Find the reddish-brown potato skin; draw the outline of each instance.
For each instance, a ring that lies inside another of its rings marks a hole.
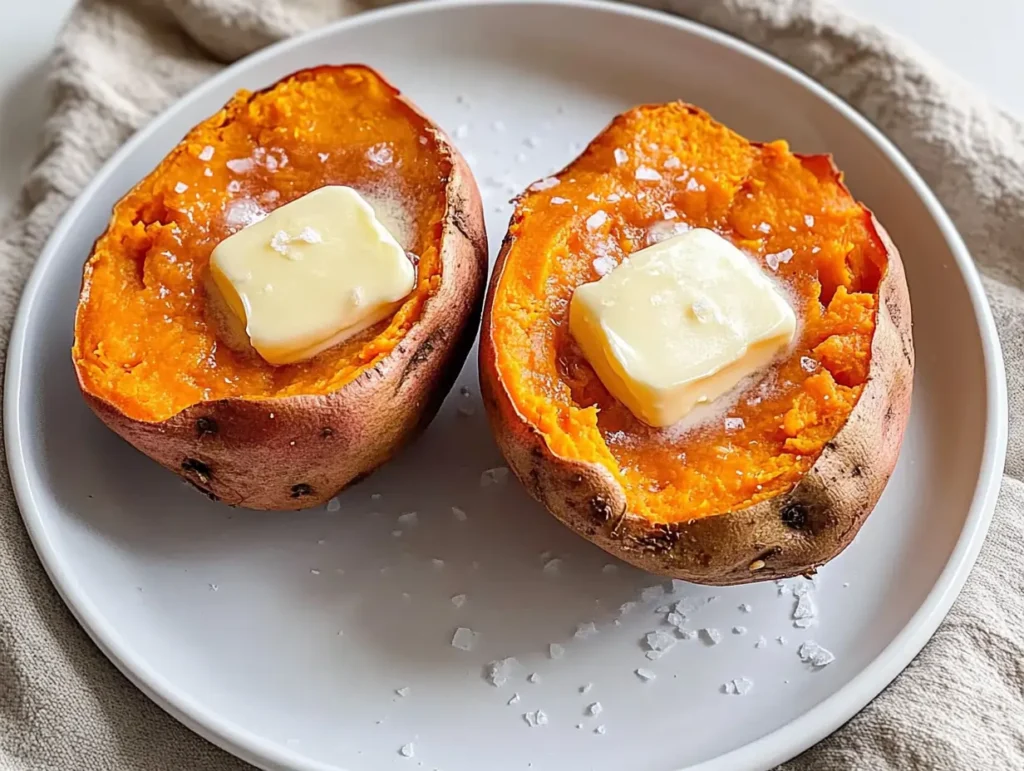
[[[483,317],[479,363],[482,394],[496,440],[511,468],[531,495],[568,527],[615,556],[647,571],[696,583],[718,585],[740,584],[810,573],[839,554],[851,542],[880,497],[895,466],[910,409],[914,361],[909,293],[898,250],[874,216],[871,222],[887,249],[888,267],[879,288],[879,302],[868,377],[860,397],[842,430],[828,443],[815,464],[790,492],[739,510],[687,522],[659,525],[629,512],[623,488],[603,466],[564,459],[552,453],[542,435],[519,414],[499,373],[491,321],[492,301],[514,239],[507,234],[493,272]]]
[[[393,351],[350,383],[328,394],[257,400],[237,398],[198,403],[159,423],[131,419],[110,403],[86,390],[79,376],[79,385],[88,404],[105,424],[139,450],[171,470],[215,500],[251,509],[294,510],[318,506],[384,463],[431,421],[458,375],[477,334],[485,288],[487,265],[487,242],[480,193],[467,163],[438,128],[432,128],[441,147],[452,157],[453,169],[447,184],[447,208],[440,238],[441,272],[439,288],[426,301],[419,319]],[[431,124],[414,105],[394,89],[394,96]]]

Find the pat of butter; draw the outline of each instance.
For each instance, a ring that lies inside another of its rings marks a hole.
[[[394,313],[415,285],[415,269],[400,244],[376,217],[373,209],[356,190],[345,186],[325,186],[276,209],[265,218],[238,231],[216,246],[210,261],[212,284],[230,310],[244,324],[251,344],[264,360],[276,366],[304,360],[350,337]]]
[[[570,331],[606,388],[639,419],[655,427],[670,426],[685,417],[696,405],[711,402],[737,385],[741,380],[767,365],[795,334],[796,320],[793,310],[766,275],[734,245],[709,229],[695,229],[634,253],[628,259],[598,281],[577,287],[570,304]]]

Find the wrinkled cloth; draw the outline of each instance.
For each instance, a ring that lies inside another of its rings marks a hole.
[[[910,667],[863,711],[826,740],[784,766],[788,770],[1024,769],[1024,152],[1024,122],[998,109],[914,46],[853,17],[822,0],[651,0],[645,4],[680,14],[736,35],[788,61],[845,99],[896,142],[948,209],[983,273],[1004,349],[1010,396],[1010,447],[995,517],[981,556],[952,612]],[[135,131],[191,87],[231,61],[272,42],[365,8],[351,0],[85,0],[70,17],[49,63],[54,103],[42,136],[43,151],[29,177],[13,219],[0,232],[0,346],[4,352],[22,285],[54,224],[100,166]],[[0,768],[22,771],[49,769],[227,770],[249,768],[174,721],[119,674],[75,622],[47,578],[33,550],[17,510],[5,463],[0,476]]]

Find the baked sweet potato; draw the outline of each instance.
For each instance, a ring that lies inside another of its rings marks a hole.
[[[649,571],[700,583],[733,584],[808,573],[847,547],[876,503],[894,467],[909,412],[914,361],[908,292],[898,252],[872,213],[852,198],[830,157],[794,155],[784,142],[752,143],[685,103],[638,107],[618,117],[565,169],[520,196],[493,274],[485,307],[479,365],[484,399],[499,446],[527,490],[565,524],[609,552]],[[788,293],[800,321],[793,347],[755,380],[739,387],[723,405],[723,416],[689,429],[654,429],[641,422],[609,395],[568,332],[568,302],[577,286],[597,279],[632,252],[688,227],[712,228],[757,260]]]
[[[85,265],[72,354],[81,391],[99,418],[129,442],[209,495],[230,504],[259,509],[297,509],[320,504],[385,461],[433,416],[458,373],[477,330],[487,266],[486,237],[479,193],[469,168],[441,131],[379,75],[364,66],[346,65],[299,71],[260,93],[239,92],[220,112],[195,127],[147,177],[116,204],[109,226],[96,243]],[[324,185],[345,184],[358,189],[417,262],[417,285],[393,317],[305,362],[272,367],[252,351],[229,344],[216,322],[203,285],[211,252],[222,239],[271,210]]]

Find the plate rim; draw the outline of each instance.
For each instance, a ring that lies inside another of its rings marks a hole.
[[[729,752],[688,767],[689,771],[759,771],[772,768],[819,742],[857,714],[899,675],[930,639],[959,594],[976,561],[991,521],[1000,487],[1008,436],[1008,408],[1004,365],[995,322],[971,255],[946,211],[912,165],[886,136],[851,106],[804,73],[763,50],[723,32],[679,16],[641,6],[598,0],[418,0],[408,3],[367,11],[286,39],[248,55],[192,88],[139,129],[103,164],[62,217],[42,249],[24,286],[12,328],[6,365],[3,408],[6,456],[16,500],[31,541],[58,595],[96,646],[137,689],[180,723],[218,747],[259,768],[304,771],[339,771],[339,767],[311,760],[290,749],[268,741],[193,702],[161,674],[138,659],[85,594],[77,589],[49,537],[30,483],[27,458],[21,440],[23,428],[19,411],[28,322],[48,270],[74,222],[88,206],[92,194],[137,146],[145,142],[171,114],[259,62],[275,58],[281,52],[358,27],[441,10],[485,6],[569,8],[642,19],[684,31],[744,55],[790,79],[830,105],[863,132],[905,178],[934,219],[964,281],[980,333],[986,377],[986,422],[981,467],[963,528],[944,568],[917,610],[884,649],[849,682],[787,724]]]

